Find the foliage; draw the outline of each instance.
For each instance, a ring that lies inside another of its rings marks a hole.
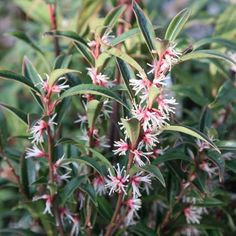
[[[235,201],[234,190],[236,167],[234,154],[236,149],[235,124],[235,84],[236,60],[234,36],[236,27],[233,17],[236,13],[236,4],[219,1],[215,6],[213,1],[191,1],[173,14],[170,10],[178,1],[113,1],[92,0],[74,1],[14,0],[1,8],[17,9],[19,20],[18,28],[5,34],[3,42],[16,38],[14,47],[6,44],[1,52],[0,84],[1,88],[0,101],[0,200],[0,234],[5,235],[158,235],[235,235]],[[4,16],[4,10],[0,10],[0,15]]]

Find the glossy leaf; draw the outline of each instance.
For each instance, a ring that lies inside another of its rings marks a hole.
[[[96,193],[93,187],[87,183],[88,184],[82,184],[78,187],[84,192],[87,193],[90,198],[95,206],[97,207],[98,206]]]
[[[223,157],[218,153],[211,150],[210,150],[208,151],[207,152],[207,158],[209,159],[218,167],[219,171],[219,178],[222,183],[223,181],[224,175],[225,165],[225,161]]]
[[[155,38],[156,38],[155,34],[154,29],[151,22],[150,21],[143,11],[134,0],[133,3],[133,8],[138,25],[141,31],[145,41],[147,45],[150,52],[152,53],[153,50],[155,50]]]
[[[236,65],[236,62],[230,58],[226,56],[226,55],[216,51],[212,50],[197,50],[199,51],[194,51],[184,55],[179,59],[179,62],[183,62],[188,60],[197,59],[206,59],[210,58],[222,60],[226,62],[231,64],[232,65]]]
[[[80,71],[69,69],[57,69],[53,71],[52,71],[50,75],[49,76],[49,82],[48,80],[49,85],[51,85],[55,84],[58,79],[68,73],[81,73]]]
[[[102,35],[104,35],[108,34],[118,21],[119,18],[124,11],[126,7],[123,5],[117,7],[112,9],[107,15],[104,20],[104,21],[103,25],[107,27],[104,31],[103,29]]]
[[[122,59],[118,58],[117,59],[117,63],[125,85],[129,95],[132,100],[134,98],[134,94],[132,89],[131,88],[129,84],[131,79],[135,79],[135,75],[133,71],[128,64],[125,63]]]
[[[23,84],[36,92],[40,93],[40,91],[36,88],[32,82],[25,77],[23,76],[10,71],[4,70],[0,70],[0,77],[4,79],[14,80]]]
[[[74,44],[77,49],[83,56],[88,63],[92,66],[94,66],[95,62],[93,57],[88,48],[84,44],[80,43],[74,42]]]
[[[138,167],[139,169],[149,173],[153,175],[155,178],[159,180],[161,184],[165,187],[166,186],[164,178],[161,172],[157,166],[150,164],[140,167]]]
[[[131,145],[134,149],[136,147],[139,136],[140,135],[141,127],[140,121],[135,118],[125,119],[122,118],[121,120],[126,130],[126,131],[131,143]]]
[[[94,99],[94,100],[89,101],[87,105],[87,110],[88,124],[90,129],[92,129],[93,128],[97,118],[99,115],[102,107],[102,103],[97,100]]]
[[[90,84],[82,84],[73,87],[67,90],[62,94],[60,98],[62,99],[66,97],[83,94],[90,94],[102,96],[112,99],[118,102],[122,105],[128,109],[129,109],[125,103],[113,92],[109,89],[104,87],[99,86]]]
[[[204,134],[199,131],[189,127],[177,125],[168,125],[161,130],[166,131],[172,131],[184,133],[191,136],[201,140],[207,143],[216,150],[216,151],[220,153],[220,152],[217,146]]]
[[[186,8],[181,11],[173,18],[168,26],[168,27],[165,34],[165,39],[170,40],[168,41],[173,41],[177,38],[179,34],[182,30],[184,27],[190,16],[191,12],[190,10]]]
[[[60,195],[62,200],[62,204],[63,206],[72,195],[75,190],[81,185],[85,178],[84,176],[79,176],[75,178],[74,178],[69,182],[66,184],[66,186],[61,190]]]
[[[131,57],[127,54],[116,48],[112,48],[108,50],[107,49],[106,53],[110,54],[116,57],[121,59],[127,63],[139,72],[143,77],[147,78],[147,76],[143,68]]]
[[[71,31],[48,31],[50,32],[45,32],[44,35],[46,36],[61,37],[69,39],[73,41],[81,43],[88,48],[89,48],[86,41],[75,32]]]
[[[72,57],[72,55],[67,55],[61,54],[63,55],[59,55],[56,59],[54,63],[53,69],[55,69],[53,70],[57,69],[64,68],[62,69],[68,68],[69,65],[71,61]]]
[[[30,46],[36,51],[40,53],[40,54],[44,56],[44,52],[42,50],[28,35],[23,32],[17,31],[19,32],[13,32],[7,33],[21,40]]]
[[[217,141],[216,143],[217,147],[221,150],[236,151],[236,140],[220,140],[222,141]]]
[[[27,125],[28,125],[28,119],[27,114],[26,114],[20,110],[17,109],[11,106],[1,103],[0,102],[0,107],[1,107],[9,111],[13,114],[24,123]]]
[[[113,47],[125,41],[125,40],[130,38],[140,33],[140,32],[139,28],[133,28],[135,29],[131,29],[117,36],[113,39],[111,40],[110,45],[111,46]]]

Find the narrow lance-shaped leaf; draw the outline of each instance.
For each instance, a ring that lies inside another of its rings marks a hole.
[[[109,32],[115,25],[118,21],[119,18],[124,11],[125,10],[125,6],[123,5],[124,6],[120,6],[113,9],[108,13],[104,20],[104,21],[103,25],[107,27],[107,28],[102,31],[102,36],[103,34],[105,35],[109,33]]]
[[[83,192],[87,193],[90,198],[96,207],[98,206],[96,193],[93,187],[87,183],[88,184],[82,184],[79,186],[79,190],[80,188]]]
[[[62,201],[62,205],[65,204],[68,199],[69,198],[70,198],[73,193],[81,184],[84,180],[85,178],[84,176],[80,176],[75,178],[73,178],[70,182],[69,181],[66,185],[62,190],[60,193],[60,194]]]
[[[95,122],[97,118],[100,113],[102,107],[102,103],[97,100],[92,100],[88,102],[87,108],[88,124],[90,129],[94,127]]]
[[[0,107],[2,107],[7,110],[11,112],[13,114],[19,119],[25,123],[27,126],[28,124],[28,122],[27,115],[23,112],[11,106],[1,103],[0,102]]]
[[[69,65],[71,61],[72,57],[72,55],[66,55],[62,54],[64,55],[59,55],[55,60],[53,68],[54,70],[56,69],[60,69],[64,68],[62,69],[68,68]]]
[[[187,21],[190,16],[191,12],[189,9],[184,9],[176,15],[171,21],[166,31],[165,38],[166,39],[170,41],[174,41],[182,30],[185,25]]]
[[[113,55],[121,59],[126,62],[131,66],[137,70],[140,74],[142,76],[146,78],[147,78],[147,76],[143,68],[131,57],[127,54],[116,48],[113,48],[108,50],[107,49],[106,53]]]
[[[182,62],[193,59],[202,59],[213,58],[226,61],[227,62],[231,64],[236,65],[236,62],[230,58],[223,54],[213,50],[197,50],[199,51],[194,51],[190,53],[183,55],[179,60],[179,62]]]
[[[138,34],[139,32],[140,34],[140,32],[139,28],[133,28],[135,29],[131,29],[125,32],[111,40],[110,45],[111,46],[113,47],[121,43],[127,39],[132,37]]]
[[[74,42],[74,44],[77,50],[82,54],[85,59],[90,65],[91,66],[93,67],[95,63],[94,59],[88,48],[83,44],[79,42],[80,43]]]
[[[127,89],[129,95],[132,100],[134,98],[134,94],[132,89],[131,88],[129,84],[131,79],[135,79],[135,75],[133,71],[128,64],[127,64],[122,60],[119,58],[117,58],[117,63],[121,74],[124,81],[124,83]]]
[[[38,52],[42,55],[44,56],[44,52],[40,48],[30,37],[23,32],[9,32],[8,34],[13,36],[21,40],[32,47],[32,48]]]
[[[139,137],[141,128],[140,121],[135,118],[130,118],[132,119],[121,119],[122,122],[126,130],[127,134],[130,139],[131,144],[133,148],[135,147]]]
[[[70,69],[57,69],[53,71],[52,72],[49,76],[49,82],[48,80],[49,85],[51,85],[55,84],[58,79],[64,75],[68,73],[81,73],[81,72],[76,70]]]
[[[35,87],[33,83],[25,77],[23,76],[10,71],[4,70],[0,70],[0,78],[12,80],[14,80],[21,83],[25,85],[36,92],[40,93],[40,91],[36,88],[38,87]]]
[[[134,0],[133,2],[133,8],[138,25],[141,31],[145,41],[147,45],[150,52],[152,53],[153,50],[155,50],[155,34],[154,29],[150,21],[143,11]]]
[[[71,31],[48,31],[50,32],[45,32],[44,35],[46,36],[61,37],[69,39],[73,41],[75,41],[81,43],[88,48],[89,48],[86,41],[75,32]]]
[[[220,151],[216,145],[204,134],[192,128],[184,126],[176,125],[168,125],[161,130],[164,131],[172,131],[184,133],[188,135],[192,136],[205,142],[215,149],[216,151],[220,153]]]
[[[82,84],[73,87],[67,90],[62,94],[60,98],[63,99],[63,98],[75,95],[86,94],[90,94],[103,96],[114,100],[118,102],[129,110],[129,107],[113,92],[107,88],[102,87],[100,86],[89,84]]]
[[[155,179],[156,177],[164,187],[166,186],[164,178],[161,172],[158,167],[151,164],[147,165],[141,167],[137,167],[140,169],[153,175],[154,175]]]
[[[222,183],[224,177],[225,161],[223,157],[218,153],[211,150],[208,150],[207,153],[207,158],[209,159],[218,167],[219,171],[219,178]]]

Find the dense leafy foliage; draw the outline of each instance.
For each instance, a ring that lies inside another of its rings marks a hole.
[[[235,235],[235,182],[236,164],[235,153],[236,147],[235,134],[235,86],[236,58],[234,37],[236,32],[236,23],[233,17],[236,13],[236,5],[232,3],[207,1],[192,1],[178,11],[170,12],[178,1],[158,1],[94,0],[73,1],[15,0],[2,7],[16,9],[21,20],[17,29],[6,33],[5,43],[12,38],[16,39],[13,50],[6,44],[0,55],[1,64],[0,73],[0,185],[0,235],[7,235],[159,235]]]

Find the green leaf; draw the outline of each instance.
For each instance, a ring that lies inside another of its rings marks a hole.
[[[57,69],[64,68],[62,69],[68,68],[69,65],[71,61],[72,57],[72,55],[67,55],[61,54],[63,55],[59,55],[56,59],[54,63],[53,69],[55,69],[53,70]]]
[[[223,182],[224,175],[225,165],[225,161],[223,157],[218,153],[214,151],[210,150],[208,150],[207,153],[207,158],[213,162],[218,168],[219,170],[219,176],[220,182]]]
[[[200,126],[199,128],[200,132],[204,132],[204,131],[209,129],[211,125],[212,121],[212,111],[206,106],[203,110],[202,114],[201,115],[200,122]]]
[[[27,57],[25,55],[23,62],[23,72],[24,76],[30,80],[31,80],[34,85],[35,86],[39,85],[41,82],[42,84],[42,82],[41,78],[39,74],[33,65]]]
[[[220,151],[216,145],[204,134],[199,131],[189,127],[177,125],[170,125],[165,127],[161,130],[166,131],[174,131],[184,133],[188,135],[192,136],[205,142],[215,149],[216,151],[220,153]]]
[[[79,176],[75,178],[73,178],[70,182],[69,181],[66,185],[62,190],[61,189],[60,196],[62,200],[62,204],[63,206],[72,195],[75,190],[78,189],[81,184],[85,179],[85,177],[83,176]]]
[[[141,128],[140,121],[135,118],[125,119],[121,118],[121,120],[126,130],[128,136],[130,140],[132,148],[135,148],[137,144],[137,143],[140,133]]]
[[[226,168],[231,171],[235,173],[236,175],[236,160],[226,160],[225,163]]]
[[[113,47],[121,43],[127,39],[132,37],[138,34],[139,32],[140,34],[140,32],[139,28],[133,28],[135,29],[131,29],[125,32],[111,40],[110,45],[111,46]]]
[[[137,70],[140,74],[142,76],[146,78],[147,78],[147,76],[143,68],[131,57],[127,54],[116,48],[112,48],[108,50],[105,52],[121,59],[126,62],[131,66]]]
[[[232,50],[236,50],[236,43],[235,43],[232,41],[222,38],[205,38],[201,40],[196,42],[192,45],[194,51],[199,48],[208,44],[213,44],[211,43],[218,44],[222,47],[226,47]]]
[[[93,156],[93,158],[95,158],[99,160],[99,162],[100,160],[102,164],[106,166],[106,167],[111,169],[112,172],[113,170],[113,168],[111,164],[104,155],[103,155],[99,152],[94,149],[89,147],[84,147],[86,148],[90,151],[92,152]]]
[[[26,114],[23,112],[11,106],[1,103],[0,102],[0,107],[1,107],[9,111],[13,114],[24,123],[27,125],[28,125],[28,119],[27,114]]]
[[[190,10],[186,8],[181,11],[173,18],[168,26],[168,27],[165,34],[165,39],[169,40],[170,41],[174,41],[182,30],[188,20],[190,16],[191,12]]]
[[[90,129],[93,129],[95,123],[98,116],[99,116],[103,103],[98,101],[98,100],[93,99],[95,100],[93,100],[89,101],[87,105],[87,110],[88,124]]]
[[[227,106],[227,105],[235,100],[236,92],[234,87],[234,83],[230,80],[227,80],[221,85],[218,91],[214,101],[210,104],[209,105],[210,108],[214,108],[220,106]]]
[[[183,152],[181,152],[176,150],[172,152],[168,152],[162,155],[157,157],[152,163],[153,164],[157,165],[168,161],[177,160],[182,160],[190,162],[192,162],[192,159]]]
[[[150,52],[152,53],[153,50],[155,50],[155,38],[156,38],[155,34],[154,29],[151,22],[150,21],[143,11],[134,0],[133,3],[133,8],[138,25],[141,31],[145,41],[147,45]]]
[[[52,71],[50,75],[49,76],[49,82],[48,80],[49,85],[51,85],[55,84],[58,79],[64,75],[68,73],[81,73],[81,72],[76,70],[70,69],[57,69],[53,71]]]
[[[236,151],[236,140],[220,140],[222,141],[217,141],[216,143],[217,147],[221,150]]]
[[[84,183],[86,184],[82,184],[79,186],[79,190],[80,188],[83,192],[87,193],[90,198],[96,207],[98,206],[96,193],[93,187],[88,183]]]
[[[128,64],[125,63],[122,59],[118,58],[117,59],[117,63],[125,85],[127,89],[129,95],[132,100],[134,98],[134,94],[133,91],[130,86],[129,83],[131,79],[135,79],[135,75],[133,71]]]
[[[118,102],[129,110],[129,107],[113,92],[110,89],[95,85],[89,84],[82,84],[73,87],[67,90],[63,93],[62,94],[60,98],[62,99],[66,97],[82,94],[91,94],[103,96],[114,100]]]
[[[102,35],[104,35],[108,34],[118,21],[119,18],[124,11],[126,7],[123,5],[117,7],[112,9],[107,15],[104,20],[104,21],[103,25],[107,27],[107,28],[103,30]]]
[[[40,91],[36,88],[32,82],[25,77],[23,76],[10,71],[4,70],[0,70],[0,77],[4,79],[14,80],[21,83],[25,85],[31,89],[38,93],[40,93]]]
[[[95,63],[94,59],[92,55],[88,49],[87,46],[83,45],[85,44],[74,42],[74,44],[77,50],[82,54],[85,59],[90,65],[91,66],[93,67]]]
[[[22,71],[23,69],[23,74],[27,79],[33,83],[35,87],[39,87],[39,90],[42,91],[42,86],[38,86],[43,82],[41,80],[41,78],[37,71],[33,65],[28,59],[25,55],[23,63],[23,66]],[[42,102],[40,98],[34,90],[31,90],[32,94],[36,101],[40,106],[42,109],[43,107],[43,106]]]
[[[113,211],[113,209],[111,208],[111,204],[105,199],[107,198],[101,197],[97,197],[98,205],[98,209],[100,213],[104,218],[109,220],[109,222],[112,217]]]
[[[193,59],[205,59],[210,58],[222,60],[227,62],[231,64],[232,65],[236,65],[236,62],[229,57],[226,56],[226,55],[216,51],[212,50],[197,50],[199,51],[194,51],[184,55],[179,59],[179,62],[182,62]]]
[[[139,223],[133,226],[130,226],[128,229],[128,231],[135,235],[140,236],[155,236],[157,235],[154,230],[148,227],[144,224],[143,223]]]
[[[161,172],[157,166],[150,164],[149,165],[141,166],[143,167],[138,167],[138,169],[142,170],[151,174],[154,175],[155,178],[158,179],[163,186],[166,187],[165,181],[163,176]]]
[[[36,51],[42,55],[44,56],[44,53],[40,47],[27,35],[23,32],[9,32],[8,34],[17,38],[18,39],[22,40],[24,42],[34,49]]]
[[[67,163],[78,162],[88,165],[95,169],[101,176],[104,176],[105,175],[104,171],[105,172],[101,165],[100,165],[98,161],[90,157],[81,157],[77,158],[70,158],[64,161],[63,162],[63,163]]]
[[[152,85],[149,91],[148,96],[148,107],[152,107],[154,102],[156,99],[159,93],[159,91],[157,87],[155,86],[157,85]]]
[[[75,32],[71,31],[48,31],[50,32],[45,32],[44,35],[46,36],[61,37],[69,39],[76,42],[81,43],[88,48],[89,48],[86,41]]]

